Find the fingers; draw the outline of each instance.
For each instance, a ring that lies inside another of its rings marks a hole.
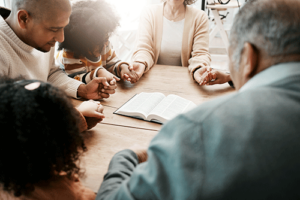
[[[92,100],[89,100],[87,101],[100,105],[102,104],[98,101]]]
[[[204,85],[211,80],[209,79],[210,77],[209,72],[205,72],[201,77],[199,84],[200,85]]]
[[[140,63],[133,63],[133,69],[137,74],[139,77],[140,78],[143,74],[145,70],[146,66],[144,64]]]
[[[100,119],[104,119],[105,118],[104,114],[96,111],[95,110],[93,118],[94,117]]]
[[[116,79],[112,79],[109,83],[110,85],[111,86],[116,84]]]
[[[130,75],[124,74],[123,79],[128,81],[131,82],[131,78],[128,76]]]
[[[106,78],[104,77],[95,77],[92,81],[93,83],[93,81],[99,84],[103,84],[105,86],[109,86],[109,83],[108,83]]]
[[[99,99],[104,98],[108,98],[111,96],[107,93],[99,92],[98,94],[99,98],[98,96]]]
[[[222,83],[220,79],[216,79],[215,81],[211,81],[206,84],[207,85],[221,84]]]
[[[119,80],[121,79],[116,76],[112,77],[117,81],[121,81]]]
[[[131,72],[133,70],[133,66],[132,65],[128,65],[128,68]]]
[[[110,94],[114,94],[115,93],[115,89],[101,89],[102,94],[103,93]]]
[[[117,85],[115,84],[111,85],[102,87],[100,87],[102,90],[102,92],[105,92],[105,90],[115,90],[117,87]]]
[[[103,113],[104,107],[101,105],[100,104],[97,108],[97,112],[102,113]]]
[[[129,75],[125,74],[124,73],[124,77],[123,75],[124,79],[126,79],[126,81],[129,77]]]

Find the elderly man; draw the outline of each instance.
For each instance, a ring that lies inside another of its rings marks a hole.
[[[167,123],[151,142],[147,153],[142,150],[125,150],[118,153],[113,157],[97,196],[97,200],[116,199],[128,200],[133,199],[170,199],[174,200],[199,199],[299,199],[300,161],[300,61],[300,0],[258,0],[247,3],[237,15],[231,32],[230,59],[230,68],[232,79],[239,92],[206,103],[190,112],[179,116]]]
[[[59,67],[55,65],[54,56],[54,47],[56,42],[62,42],[64,39],[64,28],[69,22],[69,17],[71,13],[71,6],[69,0],[12,0],[11,4],[12,8],[11,12],[7,18],[7,12],[0,12],[4,15],[0,17],[0,73],[13,78],[20,76],[30,79],[37,79],[43,81],[47,81],[64,90],[68,95],[76,98],[81,97],[88,99],[108,98],[110,94],[115,93],[116,84],[116,80],[107,80],[104,78],[96,78],[88,84],[84,84],[68,77]]]

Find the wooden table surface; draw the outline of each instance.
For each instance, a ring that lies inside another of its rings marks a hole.
[[[132,84],[126,81],[119,81],[116,93],[112,95],[108,99],[100,100],[104,108],[105,119],[95,127],[85,133],[85,143],[88,150],[82,157],[80,161],[80,167],[85,170],[85,174],[81,179],[84,185],[96,192],[99,188],[104,176],[107,171],[108,165],[113,155],[119,151],[130,147],[137,144],[147,148],[151,140],[161,128],[160,124],[145,121],[118,115],[112,113],[121,106],[137,93],[144,92],[160,92],[166,95],[171,94],[175,94],[192,101],[197,105],[219,96],[236,91],[227,84],[208,86],[199,86],[190,76],[186,67],[160,65],[156,65],[140,79],[138,83]],[[82,102],[78,100],[72,100],[75,106]]]

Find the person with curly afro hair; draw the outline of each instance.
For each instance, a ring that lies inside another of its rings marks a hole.
[[[35,80],[13,79],[5,77],[0,77],[0,124],[2,131],[0,135],[0,199],[54,199],[58,200],[79,199],[94,199],[95,195],[93,191],[84,187],[81,183],[78,177],[83,174],[77,164],[81,155],[87,150],[84,143],[82,132],[87,128],[87,124],[82,124],[82,116],[97,119],[96,114],[102,118],[103,107],[97,103],[92,101],[83,102],[76,110],[64,92],[48,83]]]
[[[132,69],[132,67],[129,63],[121,61],[117,56],[109,40],[109,38],[119,24],[119,18],[110,4],[103,0],[86,0],[75,2],[72,6],[72,12],[69,23],[65,28],[64,34],[65,40],[59,44],[58,52],[56,58],[57,61],[69,76],[88,84],[94,77],[105,77],[109,82],[113,81],[114,82],[120,80],[119,78],[129,81],[133,83],[137,81],[138,76]]]

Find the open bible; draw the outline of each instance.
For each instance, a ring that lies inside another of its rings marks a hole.
[[[187,111],[197,106],[196,104],[179,96],[171,94],[167,96],[161,93],[156,92],[154,93],[146,93],[142,92],[142,93],[137,94],[118,109],[113,113],[136,118],[159,123],[164,123],[179,114]]]

